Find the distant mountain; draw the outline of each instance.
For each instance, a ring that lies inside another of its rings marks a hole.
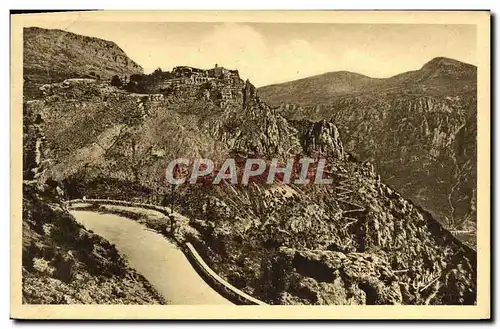
[[[108,78],[116,74],[121,75],[125,74],[142,73],[143,69],[126,55],[123,50],[113,42],[92,37],[84,36],[61,30],[32,27],[24,29],[24,45],[23,64],[25,84],[34,88],[41,84],[61,81],[68,78],[83,77],[93,77]]]
[[[476,66],[455,60],[443,57],[437,57],[425,64],[420,70],[408,72],[391,77],[385,81],[390,87],[405,87],[415,91],[414,86],[420,86],[424,91],[434,92],[438,94],[464,92],[475,90],[476,82]]]
[[[477,131],[476,70],[475,66],[447,58],[439,57],[427,62],[420,70],[403,73],[386,79],[375,79],[348,72],[334,72],[276,85],[262,87],[257,91],[263,100],[279,108],[280,113],[289,119],[330,120],[336,124],[342,136],[346,151],[353,153],[362,160],[372,161],[384,180],[429,210],[442,221],[455,228],[468,229],[474,225],[476,189],[476,135]]]
[[[112,42],[76,35],[61,30],[25,29],[25,90],[38,91],[23,100],[23,179],[39,186],[46,196],[50,186],[62,186],[68,198],[91,197],[141,201],[172,206],[189,219],[185,223],[176,223],[175,241],[192,243],[215,271],[238,288],[270,304],[387,304],[476,304],[476,253],[446,230],[426,211],[387,185],[387,181],[411,196],[417,191],[423,204],[431,210],[440,209],[450,200],[454,216],[473,213],[475,172],[475,94],[464,92],[474,86],[463,82],[472,74],[467,67],[440,60],[417,71],[389,79],[375,79],[348,72],[338,72],[301,80],[273,88],[284,101],[293,96],[298,105],[269,106],[250,82],[241,80],[237,71],[218,67],[207,71],[181,65],[170,72],[156,71],[149,75],[139,75],[118,81],[106,79],[115,74],[134,74],[143,71]],[[334,182],[326,185],[268,184],[230,185],[225,183],[170,186],[165,181],[165,169],[174,158],[211,158],[216,164],[228,158],[244,158],[288,159],[304,157],[327,158],[325,174]],[[31,225],[25,233],[27,270],[31,271],[31,261],[50,254],[37,247],[45,244],[65,251],[66,241],[46,239],[46,229],[58,234],[50,225],[66,227],[69,221],[45,221],[54,214],[27,188],[24,192],[23,224]],[[33,293],[31,282],[38,284],[40,276],[33,271],[29,273],[24,295],[27,300]],[[375,162],[382,174],[382,180],[370,163],[359,161],[345,150]],[[114,249],[99,254],[100,259],[113,259]],[[142,299],[153,298],[141,292]],[[451,87],[442,89],[446,80]]]
[[[356,73],[345,71],[332,72],[283,83],[266,86],[259,88],[259,95],[271,105],[277,106],[284,103],[306,106],[313,106],[327,104],[342,97],[375,93],[389,94],[394,92],[413,93],[426,93],[435,94],[468,91],[473,86],[475,91],[476,71],[475,66],[451,59],[442,57],[437,57],[425,64],[420,70],[407,72],[386,79],[378,78],[372,78]]]
[[[371,78],[363,75],[346,71],[340,71],[338,72],[332,72],[284,83],[271,85],[259,88],[259,94],[268,102],[272,105],[278,105],[283,102],[288,103],[294,103],[304,105],[315,105],[327,102],[331,98],[339,97],[348,94],[355,94],[372,89],[380,83],[382,79]]]

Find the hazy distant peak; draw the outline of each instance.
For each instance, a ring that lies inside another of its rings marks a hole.
[[[374,79],[374,78],[358,73],[342,70],[344,71],[335,71],[326,73],[323,75],[328,75],[334,77],[346,79]]]
[[[301,79],[294,81],[298,81],[313,78],[329,78],[346,80],[363,79],[374,79],[372,78],[362,74],[344,70],[340,71],[336,71],[328,72],[321,74]]]

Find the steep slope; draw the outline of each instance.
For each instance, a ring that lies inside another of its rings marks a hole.
[[[421,70],[403,73],[387,79],[388,84],[395,87],[407,88],[411,88],[416,85],[422,85],[426,87],[425,92],[431,90],[439,94],[462,93],[475,90],[476,82],[476,66],[447,58],[441,57],[437,57],[424,64]]]
[[[196,245],[219,274],[241,289],[270,303],[279,304],[475,304],[476,253],[457,240],[428,214],[380,181],[370,164],[357,162],[346,152],[335,124],[328,120],[317,123],[304,120],[290,122],[261,100],[250,82],[242,84],[242,99],[221,107],[196,85],[184,86],[166,95],[142,95],[132,94],[97,81],[70,80],[44,88],[45,98],[25,104],[27,114],[40,113],[44,133],[43,152],[48,167],[41,179],[51,178],[62,182],[71,196],[90,196],[140,200],[173,205],[190,219],[191,230],[183,237]],[[164,183],[164,171],[169,161],[177,157],[223,159],[235,154],[243,157],[286,158],[296,156],[324,157],[328,159],[328,174],[335,182],[329,186],[297,185],[284,186],[279,184],[239,186],[205,184],[172,188]]]
[[[329,187],[277,186],[265,186],[253,185],[248,188],[204,185],[184,195],[183,210],[191,219],[191,225],[201,233],[187,238],[202,251],[215,269],[237,287],[272,304],[474,304],[476,296],[476,253],[457,240],[427,213],[381,182],[369,166],[348,161],[333,162],[328,171],[335,184]]]
[[[464,230],[474,229],[475,217],[476,173],[476,67],[447,58],[436,58],[425,64],[419,71],[408,72],[386,79],[373,80],[363,89],[352,83],[346,92],[333,92],[317,93],[329,89],[321,84],[337,85],[335,73],[330,74],[332,80],[326,81],[321,77],[307,78],[309,89],[301,81],[287,83],[285,90],[280,85],[260,88],[259,93],[264,100],[279,107],[282,114],[289,119],[331,120],[336,123],[344,140],[346,151],[356,154],[359,158],[373,163],[385,181],[394,186],[405,195],[428,209],[439,219],[451,227]],[[294,90],[294,94],[286,95],[286,90]],[[296,89],[292,86],[302,86]]]
[[[45,29],[36,27],[24,28],[23,39],[23,77],[28,92],[36,91],[36,87],[43,83],[58,82],[68,78],[85,77],[101,78],[106,79],[116,74],[120,75],[138,73],[142,73],[142,68],[132,60],[113,42],[91,37],[84,36],[60,30]]]
[[[24,155],[23,172],[22,233],[22,291],[23,303],[35,304],[162,304],[166,302],[162,296],[154,290],[144,277],[129,267],[127,262],[110,243],[77,223],[75,219],[68,211],[63,201],[56,182],[49,179],[42,179],[44,173],[50,165],[46,160],[44,131],[40,114],[28,105],[25,104],[23,114],[23,151]]]
[[[24,184],[23,189],[23,233],[22,269],[23,273],[22,289],[23,303],[34,304],[162,304],[166,302],[162,296],[154,290],[144,277],[129,267],[127,262],[109,242],[87,230],[77,222],[55,198],[49,186],[40,191],[32,185]]]
[[[168,96],[149,94],[133,94],[94,80],[69,79],[61,83],[53,84],[44,88],[44,99],[27,102],[25,107],[30,116],[40,115],[45,136],[45,160],[53,163],[44,175],[59,180],[84,172],[88,178],[103,174],[109,178],[126,179],[162,185],[164,170],[169,161],[177,157],[196,158],[208,156],[215,160],[225,158],[229,153],[281,155],[300,152],[300,147],[295,128],[266,105],[255,97],[255,88],[249,81],[243,85],[242,92],[247,98],[246,102],[234,103],[222,108],[212,101],[207,101],[204,96],[196,97],[199,87],[186,87],[194,90],[190,93],[182,89]]]

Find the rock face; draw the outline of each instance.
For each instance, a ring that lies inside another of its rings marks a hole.
[[[262,87],[258,89],[259,95],[272,106],[287,105],[298,105],[312,107],[319,105],[324,106],[337,101],[341,98],[350,98],[375,93],[379,96],[386,94],[397,94],[401,93],[414,94],[422,93],[432,95],[442,95],[459,94],[475,91],[477,82],[475,66],[448,58],[438,57],[423,65],[420,70],[406,72],[386,79],[372,78],[356,73],[343,71],[327,73],[298,80],[277,84]]]
[[[394,186],[405,195],[425,207],[450,228],[462,230],[474,230],[475,222],[477,109],[476,102],[476,66],[445,58],[435,58],[416,71],[408,72],[386,79],[371,79],[344,72],[336,72],[282,84],[259,88],[260,98],[279,108],[280,113],[288,119],[302,120],[306,119],[318,121],[325,120],[335,122],[343,138],[345,151],[356,155],[360,160],[372,162],[384,181]]]
[[[334,123],[323,120],[319,122],[313,122],[306,120],[301,121],[290,121],[299,131],[299,139],[304,152],[308,154],[319,153],[326,155],[332,156],[337,159],[343,159],[345,155],[344,150],[339,131]]]
[[[24,29],[23,76],[29,92],[43,83],[58,82],[68,78],[89,77],[107,79],[114,75],[142,73],[143,69],[131,59],[113,42],[91,37],[84,36],[60,30],[55,30],[32,27]]]
[[[223,186],[205,186],[184,196],[185,209],[201,238],[194,239],[216,270],[240,288],[272,304],[437,304],[474,304],[476,297],[476,252],[465,246],[439,224],[430,214],[403,197],[392,188],[382,183],[370,164],[345,160],[334,162],[329,168],[334,184],[324,187],[235,187],[230,189]]]
[[[230,149],[241,153],[261,155],[285,155],[289,153],[299,153],[300,147],[296,129],[288,123],[286,119],[278,114],[265,103],[260,100],[256,94],[256,88],[247,80],[243,89],[243,98],[242,103],[236,106],[226,108],[220,117],[216,117],[210,122],[214,125],[220,127],[217,133]]]
[[[326,305],[333,304],[342,305],[353,304],[384,305],[390,304],[394,305],[402,304],[403,300],[397,277],[393,272],[386,259],[380,256],[361,253],[346,253],[324,250],[315,250],[295,251],[287,249],[280,251],[287,255],[281,257],[291,259],[291,265],[298,275],[305,277],[296,286],[290,287],[291,293],[285,293],[282,297],[290,302],[304,295],[309,295],[309,300],[315,304]]]
[[[346,108],[339,117],[363,127],[347,135],[338,126],[343,120],[291,121],[264,102],[250,82],[243,83],[240,99],[221,106],[192,85],[193,90],[169,94],[164,97],[132,94],[104,83],[77,80],[45,87],[43,99],[28,104],[30,111],[43,113],[43,127],[51,167],[47,170],[68,186],[104,198],[115,195],[133,197],[123,186],[134,186],[130,190],[141,191],[141,196],[159,202],[174,202],[177,209],[189,219],[190,232],[186,237],[222,277],[251,295],[273,304],[474,304],[476,300],[476,253],[456,239],[427,212],[384,183],[370,162],[356,160],[345,151],[340,136],[353,143],[353,136],[359,137],[372,148],[378,144],[368,143],[367,138],[377,139],[379,134],[406,143],[400,137],[384,130],[395,126],[416,127],[415,123],[397,115],[397,111],[387,112],[378,108],[365,108],[367,124]],[[319,152],[329,159],[325,173],[334,183],[326,185],[308,185],[256,184],[230,186],[209,184],[187,185],[174,189],[165,186],[164,171],[170,160],[180,157],[222,159],[232,157],[234,153],[265,158],[306,156]],[[428,131],[439,151],[438,145],[450,145],[450,138],[438,132],[432,118],[438,118],[443,126],[452,120],[445,117],[456,110],[450,105],[438,105],[435,101],[421,100],[412,105],[401,103],[410,111],[424,115],[429,111],[443,113],[427,117],[428,129],[418,126],[417,132]],[[390,124],[381,128],[369,124],[372,117],[385,122],[391,114]],[[463,128],[458,134],[465,140],[471,131]],[[351,99],[345,102],[359,102],[368,106],[368,99]],[[91,190],[97,180],[102,187]],[[377,150],[381,150],[385,144],[379,144]]]

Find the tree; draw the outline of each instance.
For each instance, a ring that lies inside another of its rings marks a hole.
[[[145,75],[139,74],[132,74],[130,77],[129,81],[132,82],[141,82],[143,80],[143,76]]]
[[[111,80],[111,85],[116,87],[120,87],[122,86],[122,82],[118,75],[114,75]]]
[[[153,76],[157,75],[161,75],[163,72],[161,68],[159,66],[157,69],[156,68],[152,74]]]

